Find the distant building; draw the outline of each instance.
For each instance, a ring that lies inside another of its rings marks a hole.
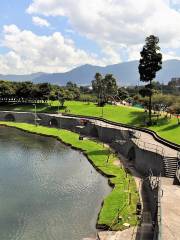
[[[168,84],[169,86],[177,88],[180,88],[180,77],[175,77],[171,78],[171,80]]]
[[[178,82],[180,81],[180,77],[175,77],[171,78],[171,81]]]

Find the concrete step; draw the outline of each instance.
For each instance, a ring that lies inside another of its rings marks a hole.
[[[176,168],[172,169],[174,168],[166,168],[165,171],[170,172],[176,172]]]
[[[166,174],[168,175],[164,175],[169,178],[174,178],[175,176],[176,175],[172,175]]]
[[[172,171],[166,170],[165,173],[174,174],[177,172],[174,170],[173,171],[171,170]]]
[[[176,171],[176,169],[169,168],[164,170],[166,171],[164,172],[170,172],[171,174],[171,172],[175,173]]]
[[[176,169],[172,170],[174,169],[165,169],[165,172],[171,174],[175,174],[176,173]]]
[[[175,171],[176,173],[177,168],[165,168],[166,171]]]
[[[177,161],[164,161],[165,164],[177,164]]]
[[[166,165],[165,164],[165,168],[177,168],[177,166],[175,165],[170,165],[172,166]]]
[[[166,174],[165,172],[166,177],[171,176],[169,177],[174,177],[176,173],[174,172],[175,173],[171,172],[172,173],[167,172]]]
[[[177,162],[169,162],[165,161],[164,164],[169,165],[177,165]]]
[[[168,165],[172,166],[170,165],[177,166],[177,165],[176,161],[175,163],[168,163],[170,162],[166,163],[167,162],[163,163],[168,166],[170,166]]]

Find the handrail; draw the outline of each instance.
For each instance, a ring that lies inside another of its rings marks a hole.
[[[160,240],[162,239],[162,214],[161,199],[163,196],[163,191],[161,185],[161,177],[160,175],[157,183],[158,192],[157,201],[157,217],[156,215],[157,219],[156,220],[157,228],[155,228],[155,232],[154,233],[155,239]]]
[[[157,134],[157,133],[152,130],[140,127],[132,126],[128,124],[120,123],[119,123],[105,119],[100,117],[96,117],[80,115],[72,114],[62,113],[62,115],[69,117],[83,118],[91,120],[98,120],[103,122],[109,124],[113,125],[130,129],[144,132],[149,134],[157,141],[165,145],[178,151],[180,151],[180,145],[175,143],[173,143],[163,138],[158,135]]]
[[[147,150],[153,150],[157,153],[155,154],[160,154],[163,158],[164,154],[164,148],[158,145],[143,141],[139,139],[138,139],[136,143],[138,147],[139,145],[139,147],[144,149]]]
[[[180,183],[180,152],[177,152],[177,166],[176,173],[176,177]]]
[[[180,160],[180,151],[178,151],[177,154],[177,159]]]

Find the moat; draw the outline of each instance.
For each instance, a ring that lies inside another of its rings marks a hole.
[[[0,127],[0,239],[11,240],[27,240],[31,239],[38,240],[57,240],[61,239],[66,240],[80,240],[86,237],[94,237],[96,232],[95,226],[103,199],[111,190],[107,183],[107,179],[100,175],[91,165],[83,154],[64,145],[55,139],[26,133],[22,131],[10,128]]]

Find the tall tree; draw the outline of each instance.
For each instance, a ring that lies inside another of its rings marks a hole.
[[[92,85],[93,91],[97,94],[98,100],[98,105],[100,106],[104,105],[105,100],[104,97],[105,87],[103,81],[103,77],[100,73],[96,73],[94,78],[96,78],[92,81]]]
[[[149,98],[149,125],[153,124],[152,123],[151,115],[152,109],[152,103],[153,87],[152,82],[153,80],[156,76],[156,72],[160,70],[162,67],[162,55],[160,52],[160,48],[158,44],[159,42],[159,38],[153,35],[151,35],[145,39],[145,44],[142,51],[140,53],[141,57],[139,63],[139,67],[140,81],[142,81],[148,83],[145,87],[144,89],[141,89],[140,94],[143,96],[148,96]]]
[[[104,83],[106,87],[106,95],[113,96],[116,94],[117,94],[118,87],[117,86],[116,80],[112,74],[106,74],[104,79]]]
[[[38,85],[39,91],[39,98],[45,102],[46,101],[47,101],[50,95],[51,89],[51,85],[48,83],[41,83]]]
[[[114,95],[117,94],[117,85],[116,80],[113,76],[112,74],[106,74],[104,78],[100,73],[96,73],[94,78],[95,78],[92,82],[93,91],[97,94],[98,100],[98,104],[99,106],[103,106],[106,102],[107,103],[109,97]]]

